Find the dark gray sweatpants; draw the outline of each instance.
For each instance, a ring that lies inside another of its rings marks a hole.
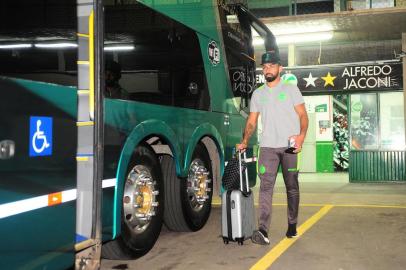
[[[291,154],[283,152],[288,148],[273,148],[261,147],[260,150],[258,164],[258,174],[261,181],[260,185],[259,200],[259,229],[262,229],[268,232],[268,228],[271,221],[272,209],[272,201],[274,185],[275,183],[279,164],[281,164],[285,184],[287,193],[288,211],[288,223],[291,224],[297,223],[299,202],[298,165],[298,154]]]

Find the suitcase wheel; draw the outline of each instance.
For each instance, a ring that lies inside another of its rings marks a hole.
[[[238,242],[239,243],[237,244],[242,246],[243,244],[243,240],[239,240]]]
[[[223,237],[223,240],[224,244],[229,244],[229,240],[227,238]]]

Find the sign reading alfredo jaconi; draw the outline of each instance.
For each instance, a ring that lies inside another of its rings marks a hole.
[[[347,91],[354,92],[371,91],[394,90],[403,90],[402,67],[402,63],[398,62],[388,62],[380,64],[362,64],[362,63],[342,65],[331,65],[309,66],[290,68],[284,68],[284,78],[288,79],[287,82],[296,83],[302,92],[321,92],[325,93],[330,92]],[[258,69],[257,76],[257,85],[263,84],[263,78],[262,71]]]

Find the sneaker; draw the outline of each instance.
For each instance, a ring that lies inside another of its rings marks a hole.
[[[254,231],[254,232],[251,238],[253,243],[263,245],[269,245],[270,243],[267,232],[261,229],[260,230]]]
[[[293,238],[297,237],[297,235],[296,224],[288,224],[288,229],[286,233],[286,237],[289,238]]]

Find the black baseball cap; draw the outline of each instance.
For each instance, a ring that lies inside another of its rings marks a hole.
[[[280,58],[279,53],[273,50],[272,51],[268,51],[266,52],[262,55],[261,64],[262,65],[267,63],[280,64]]]

